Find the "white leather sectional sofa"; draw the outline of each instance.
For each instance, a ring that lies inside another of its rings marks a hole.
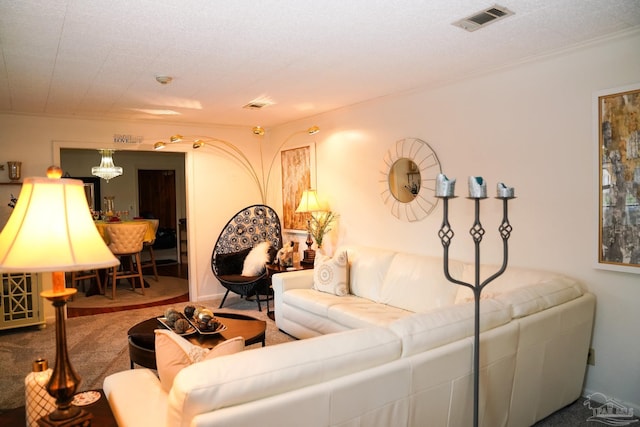
[[[374,326],[389,328],[403,340],[402,357],[414,363],[413,386],[418,387],[416,380],[429,378],[420,390],[413,390],[415,407],[424,409],[426,415],[440,413],[441,418],[421,418],[431,425],[470,425],[459,418],[470,413],[472,389],[469,377],[471,364],[473,329],[473,297],[470,289],[453,284],[444,278],[442,258],[423,256],[365,247],[344,247],[335,252],[346,250],[349,263],[349,295],[337,296],[314,289],[313,271],[301,271],[273,276],[276,323],[281,330],[298,338],[307,338],[343,331]],[[595,297],[574,280],[556,273],[508,267],[504,274],[485,287],[482,293],[481,404],[483,426],[529,426],[577,399],[581,394],[593,324]],[[449,265],[451,276],[467,283],[474,283],[475,265],[452,260]],[[481,266],[481,278],[485,279],[497,271],[498,266]]]
[[[301,340],[242,352],[196,363],[179,371],[169,392],[164,391],[154,372],[143,368],[117,373],[105,379],[104,389],[120,426],[310,426],[468,426],[472,424],[473,303],[468,301],[469,295],[441,277],[441,259],[368,248],[348,248],[350,295],[338,296],[313,290],[313,271],[288,272],[273,277],[277,325]],[[481,305],[480,425],[487,426],[528,426],[579,397],[581,391],[593,321],[595,298],[569,278],[549,273],[509,268],[503,277],[485,289],[486,296]],[[462,263],[452,263],[452,274],[468,277],[470,267]]]

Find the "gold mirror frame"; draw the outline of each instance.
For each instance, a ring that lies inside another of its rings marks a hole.
[[[437,206],[438,200],[435,196],[435,189],[436,177],[441,171],[439,159],[431,147],[426,142],[416,138],[406,138],[397,141],[385,154],[380,172],[379,183],[382,200],[389,209],[393,216],[401,220],[411,222],[419,221],[427,217]],[[419,190],[413,199],[408,202],[403,202],[397,199],[393,194],[390,187],[390,175],[394,166],[400,159],[407,159],[416,164],[420,179]]]

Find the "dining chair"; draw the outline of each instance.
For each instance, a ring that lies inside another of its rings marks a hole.
[[[142,294],[145,294],[144,288],[145,286],[142,271],[140,256],[143,246],[144,236],[148,228],[148,223],[144,222],[127,222],[110,224],[106,228],[109,238],[109,247],[113,254],[121,260],[120,266],[112,267],[110,274],[112,286],[112,299],[115,300],[117,283],[119,279],[129,279],[133,290],[135,290],[135,278],[139,279]],[[108,277],[105,286],[105,295],[109,282]]]
[[[149,254],[149,260],[142,263],[142,269],[148,268],[152,268],[154,276],[156,282],[159,281],[156,262],[153,246],[155,242],[158,229],[159,225],[159,219],[147,219],[148,222],[151,223],[153,230],[153,240],[143,242],[143,251],[146,250]]]
[[[75,271],[71,272],[71,286],[79,288],[82,283],[83,287],[82,292],[88,293],[86,289],[83,284],[84,280],[89,279],[95,278],[98,288],[99,293],[103,295],[102,283],[98,269],[92,269],[94,270],[79,271]],[[75,284],[78,283],[78,285]],[[89,294],[86,295],[89,296]]]

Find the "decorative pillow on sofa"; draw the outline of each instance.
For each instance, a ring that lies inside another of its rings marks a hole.
[[[250,277],[257,276],[263,273],[270,258],[269,249],[272,243],[268,242],[262,242],[253,247],[245,259],[241,275]]]
[[[172,331],[164,329],[159,329],[155,331],[155,344],[157,371],[160,379],[162,388],[168,393],[173,385],[173,380],[180,370],[194,363],[225,355],[239,352],[244,350],[244,337],[236,337],[225,341],[210,350],[192,344]]]
[[[349,294],[349,287],[348,282],[349,278],[348,271],[348,259],[346,251],[341,251],[332,258],[317,252],[314,262],[314,289],[319,291],[333,294],[339,296],[343,296]]]
[[[218,275],[229,275],[240,274],[242,271],[244,262],[246,258],[252,249],[253,248],[248,248],[238,252],[225,254],[220,254],[216,255],[215,264],[217,267]]]

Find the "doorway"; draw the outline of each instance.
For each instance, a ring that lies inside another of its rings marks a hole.
[[[176,170],[138,169],[138,199],[139,215],[145,218],[154,218],[159,220],[159,226],[154,245],[157,260],[177,261],[177,231],[176,204]]]

